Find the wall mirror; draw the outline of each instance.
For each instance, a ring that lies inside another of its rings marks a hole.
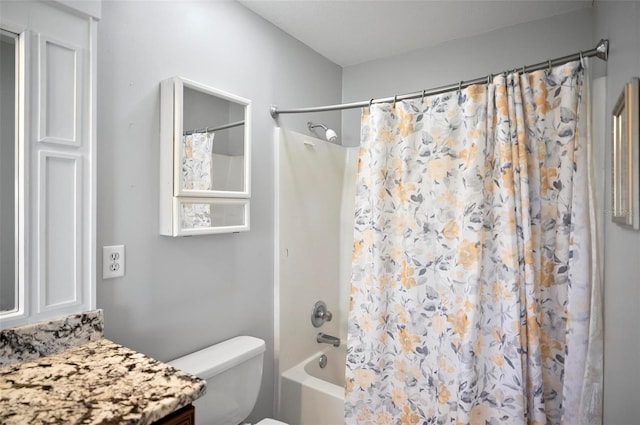
[[[251,102],[239,96],[180,77],[174,77],[161,82],[161,142],[160,233],[164,235],[181,236],[200,234],[238,232],[248,230],[249,220],[251,129]],[[244,201],[238,202],[229,202],[234,199]]]
[[[19,314],[24,294],[20,287],[20,276],[18,264],[20,249],[20,241],[18,237],[19,214],[18,193],[18,141],[16,124],[18,116],[17,78],[20,74],[18,67],[19,63],[17,59],[19,38],[16,34],[0,29],[0,315],[5,315]]]

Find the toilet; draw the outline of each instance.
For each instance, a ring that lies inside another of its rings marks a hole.
[[[174,367],[203,379],[207,382],[206,394],[194,402],[195,409],[196,425],[235,425],[242,424],[252,411],[256,402],[260,387],[262,378],[265,343],[262,339],[249,336],[239,336],[168,362]],[[283,422],[272,419],[264,419],[254,425],[288,425]]]

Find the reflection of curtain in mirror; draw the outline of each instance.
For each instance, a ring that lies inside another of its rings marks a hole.
[[[183,161],[182,165],[183,181],[183,189],[190,190],[212,190],[212,154],[214,133],[195,133],[184,136],[183,141]]]
[[[186,203],[182,205],[182,228],[186,229],[205,228],[211,227],[211,205],[207,203]]]
[[[212,156],[214,133],[193,133],[183,137],[183,161],[182,165],[183,181],[183,189],[190,190],[212,190]],[[184,204],[182,214],[182,226],[185,228],[193,228],[210,227],[211,223],[210,205],[206,204]]]

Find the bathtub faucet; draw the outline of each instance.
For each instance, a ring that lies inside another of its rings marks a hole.
[[[320,343],[324,343],[333,345],[335,347],[339,347],[341,342],[339,338],[319,332],[317,335],[317,342]]]

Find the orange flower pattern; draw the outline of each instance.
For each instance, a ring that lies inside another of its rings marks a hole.
[[[546,71],[496,76],[491,83],[414,101],[372,105],[363,110],[357,192],[346,379],[345,424],[354,424],[581,424],[580,409],[589,339],[591,268],[589,204],[584,76],[583,66],[577,61]]]

